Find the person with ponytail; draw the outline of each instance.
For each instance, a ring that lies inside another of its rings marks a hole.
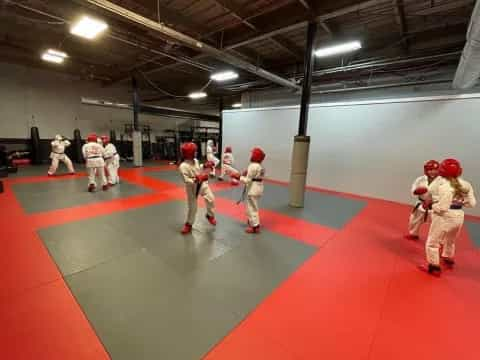
[[[441,274],[440,259],[448,267],[452,268],[455,263],[454,259],[455,251],[455,243],[460,234],[464,221],[464,213],[463,208],[467,207],[470,208],[476,206],[476,201],[472,185],[467,181],[461,178],[463,170],[459,161],[455,159],[447,159],[441,162],[439,169],[439,177],[430,185],[428,190],[432,197],[432,222],[425,247],[428,265],[427,272],[433,275],[437,275]],[[443,246],[442,252],[440,253],[441,246]]]

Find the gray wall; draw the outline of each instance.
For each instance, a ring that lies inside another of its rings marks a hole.
[[[433,101],[426,101],[421,98],[396,100],[370,101],[351,103],[328,103],[311,106],[308,132],[312,139],[309,166],[308,185],[334,190],[407,203],[412,201],[409,195],[409,189],[414,178],[423,172],[422,164],[427,159],[459,158],[464,166],[464,177],[473,183],[476,189],[480,181],[480,168],[478,159],[480,152],[480,123],[478,119],[480,112],[480,95],[465,95],[466,98],[453,97],[448,100],[438,97]],[[296,106],[282,108],[233,110],[224,112],[224,145],[233,145],[238,167],[245,167],[248,161],[249,149],[257,144],[267,151],[267,176],[288,182],[293,137],[296,133],[300,109]],[[480,215],[479,207],[470,214]]]
[[[103,135],[111,129],[115,129],[118,135],[123,132],[124,124],[132,122],[132,112],[128,110],[108,108],[81,104],[81,97],[93,98],[115,102],[131,102],[129,91],[127,87],[116,87],[102,88],[98,83],[80,80],[76,78],[49,71],[44,71],[10,64],[0,63],[0,138],[28,138],[30,134],[30,127],[35,125],[39,128],[41,138],[52,138],[55,134],[60,133],[66,136],[73,136],[73,129],[80,128],[83,138],[92,131]],[[140,118],[141,124],[150,124],[155,134],[161,134],[165,128],[175,128],[184,124],[186,120],[165,118],[141,114]]]

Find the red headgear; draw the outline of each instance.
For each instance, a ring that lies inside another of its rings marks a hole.
[[[187,160],[193,160],[195,156],[195,154],[197,150],[197,146],[195,143],[189,142],[190,143],[185,143],[181,146],[181,150],[183,158]]]
[[[262,149],[258,147],[256,147],[252,149],[251,153],[251,157],[250,161],[260,163],[264,160],[266,155]]]
[[[225,153],[232,153],[232,147],[231,146],[227,146],[225,149]]]
[[[439,162],[438,162],[435,160],[428,160],[424,165],[424,172],[426,176],[427,174],[427,172],[433,170],[438,170],[440,166]]]
[[[95,134],[89,134],[87,137],[87,142],[97,142],[97,135]]]
[[[101,139],[104,145],[108,144],[110,142],[110,138],[108,136],[104,135],[100,137],[102,138]]]
[[[455,159],[447,159],[442,161],[439,168],[439,172],[440,176],[445,177],[451,177],[455,178],[461,176],[463,171],[463,170],[459,161]]]

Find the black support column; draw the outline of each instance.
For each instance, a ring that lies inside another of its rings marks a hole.
[[[291,169],[289,189],[289,205],[292,207],[304,207],[305,192],[308,164],[310,138],[307,133],[310,100],[311,96],[312,74],[314,66],[314,57],[313,48],[315,41],[317,26],[316,22],[310,22],[307,31],[307,40],[304,64],[304,73],[300,113],[298,134],[294,139],[293,151],[291,161]]]

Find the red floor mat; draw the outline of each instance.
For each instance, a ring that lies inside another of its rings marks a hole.
[[[478,266],[470,262],[478,257],[469,248],[460,250],[458,260],[463,262],[458,269],[438,279],[419,272],[416,266],[423,261],[423,243],[410,243],[402,238],[409,209],[405,206],[398,206],[378,201],[371,201],[367,208],[278,289],[221,343],[208,355],[205,359],[223,359],[238,358],[238,353],[249,359],[248,339],[261,338],[266,334],[272,340],[266,342],[262,352],[262,359],[278,359],[278,343],[300,359],[415,359],[450,359],[456,354],[455,358],[479,359],[480,351],[473,340],[476,335],[474,327],[480,325],[480,314],[477,310],[479,297],[478,286]],[[460,269],[468,269],[469,277]]]

